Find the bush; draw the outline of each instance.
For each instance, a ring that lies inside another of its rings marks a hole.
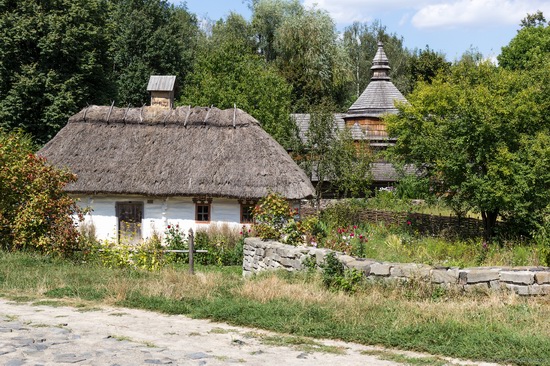
[[[73,214],[82,218],[82,214],[75,201],[66,194],[63,189],[67,184],[75,181],[77,176],[67,171],[57,169],[47,163],[44,158],[38,156],[33,153],[33,145],[29,137],[19,132],[6,133],[0,129],[0,245],[3,249],[12,251],[19,250],[35,250],[45,253],[63,256],[71,255],[79,248],[78,231],[73,221]]]
[[[209,251],[206,253],[197,253],[194,257],[196,263],[207,265],[229,266],[230,265],[242,265],[244,240],[250,233],[249,229],[245,226],[240,229],[230,227],[226,224],[217,226],[213,225],[209,226],[208,229],[200,230],[196,231],[194,246],[196,250],[203,249]]]
[[[284,243],[292,245],[296,245],[303,242],[303,231],[300,222],[295,218],[298,212],[291,209],[287,200],[277,193],[270,193],[269,195],[260,200],[258,204],[253,210],[254,218],[254,228],[257,235],[262,239],[267,239],[280,240]]]

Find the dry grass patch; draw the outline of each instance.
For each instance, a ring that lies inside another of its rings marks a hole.
[[[334,297],[335,294],[324,289],[319,283],[319,281],[310,281],[290,282],[274,273],[270,273],[245,281],[242,287],[235,289],[237,295],[253,300],[257,301],[264,304],[274,300],[285,299],[297,302],[303,305],[325,303],[328,297]]]

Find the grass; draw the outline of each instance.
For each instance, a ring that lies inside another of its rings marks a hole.
[[[240,267],[225,268],[197,267],[197,276],[188,275],[186,268],[166,268],[157,272],[141,272],[119,269],[110,269],[88,264],[79,264],[27,254],[0,252],[0,292],[5,297],[17,296],[28,301],[57,300],[73,304],[83,304],[92,309],[105,305],[145,309],[171,314],[185,314],[192,317],[224,321],[234,325],[251,326],[286,334],[272,341],[303,344],[309,338],[327,338],[428,353],[443,356],[520,365],[550,365],[550,299],[546,297],[522,298],[512,294],[459,294],[426,284],[414,283],[392,284],[371,282],[366,284],[353,295],[325,290],[316,274],[268,273],[243,280]]]

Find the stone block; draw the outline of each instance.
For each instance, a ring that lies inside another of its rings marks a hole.
[[[505,286],[508,289],[514,292],[519,295],[524,296],[530,295],[529,294],[529,286],[522,285],[518,285],[510,284],[506,283]]]
[[[540,285],[543,284],[550,284],[550,272],[536,272],[535,275],[535,279],[536,283]]]
[[[338,255],[337,258],[339,261],[345,265],[348,263],[352,262],[356,260],[354,257],[347,255]]]
[[[459,271],[459,282],[464,285],[469,284],[473,284],[483,282],[488,282],[498,280],[500,280],[499,271],[495,269],[470,269],[468,270],[463,270]]]
[[[503,282],[518,284],[530,285],[534,283],[534,272],[526,271],[500,271],[500,281]]]
[[[357,261],[350,262],[346,264],[347,267],[351,269],[355,269],[364,273],[365,276],[369,276],[371,269],[371,264],[372,262],[363,261],[359,261],[355,260]]]
[[[390,276],[390,272],[392,265],[387,263],[373,263],[372,265],[371,263],[370,273],[371,277],[372,275],[379,276],[386,276],[386,277]]]
[[[487,293],[489,289],[489,284],[486,282],[482,282],[480,283],[468,284],[464,285],[464,290],[467,292],[478,292]]]
[[[430,267],[414,264],[394,264],[390,271],[391,278],[392,277],[417,278],[424,278],[429,277],[430,273]]]
[[[550,295],[550,285],[542,285],[534,284],[529,286],[529,294],[532,295]]]
[[[490,281],[489,284],[489,288],[496,291],[501,290],[501,282],[499,281]]]
[[[433,269],[431,272],[431,281],[434,283],[443,283],[456,284],[458,281],[459,274],[458,269]]]

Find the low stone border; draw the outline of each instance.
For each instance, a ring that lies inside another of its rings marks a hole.
[[[546,267],[475,267],[471,268],[445,267],[434,267],[421,264],[409,263],[392,263],[353,257],[341,253],[335,252],[336,256],[346,267],[361,271],[367,278],[398,279],[424,279],[433,283],[444,285],[456,285],[461,287],[465,290],[490,290],[509,289],[520,295],[550,295],[550,268]],[[321,265],[326,255],[331,251],[327,249],[320,249],[313,247],[296,247],[273,241],[264,241],[258,238],[247,238],[244,245],[243,276],[251,275],[266,270],[284,269],[290,271],[298,271],[306,269],[305,261],[314,258],[317,265]]]

